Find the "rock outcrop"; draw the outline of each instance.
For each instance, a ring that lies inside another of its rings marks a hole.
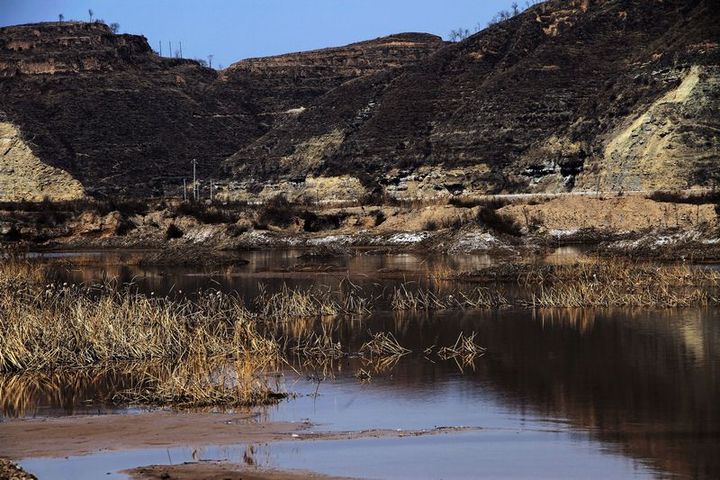
[[[446,44],[439,36],[421,33],[404,33],[352,44],[342,47],[295,53],[270,57],[248,59],[237,62],[221,72],[221,77],[226,83],[226,90],[249,96],[257,110],[267,117],[267,122],[272,122],[272,115],[298,115],[311,106],[315,99],[348,81],[416,63]]]
[[[97,23],[51,23],[0,28],[0,109],[34,144],[34,153],[45,163],[68,172],[80,181],[89,194],[138,196],[161,195],[173,190],[191,170],[191,159],[197,157],[204,175],[218,175],[220,161],[260,133],[255,118],[240,106],[229,104],[216,96],[210,88],[217,78],[217,72],[188,60],[162,58],[154,54],[143,37],[113,34],[106,25]]]
[[[11,123],[0,120],[0,201],[6,202],[21,201],[41,201],[46,199],[54,201],[74,200],[84,197],[84,190],[81,183],[64,171],[50,166],[38,159],[15,126]]]

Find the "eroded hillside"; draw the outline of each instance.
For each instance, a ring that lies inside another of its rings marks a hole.
[[[164,58],[153,53],[144,37],[114,34],[100,23],[48,23],[0,28],[0,110],[40,162],[79,181],[86,194],[121,196],[179,196],[183,178],[191,178],[191,159],[197,158],[205,196],[211,179],[222,197],[234,199],[270,198],[278,193],[315,200],[348,200],[372,194],[409,199],[515,192],[618,191],[684,188],[713,185],[718,175],[720,116],[720,9],[710,0],[549,0],[458,43],[448,43],[433,35],[414,33],[400,34],[341,47],[240,61],[219,73],[191,60]]]
[[[191,177],[191,159],[197,158],[202,179],[224,180],[229,176],[222,163],[230,155],[268,131],[278,117],[293,116],[316,97],[354,78],[417,61],[443,45],[439,37],[417,34],[401,35],[335,49],[240,62],[223,72],[205,68],[195,61],[160,57],[151,50],[145,38],[133,35],[114,35],[106,24],[66,22],[14,26],[0,29],[0,110],[28,138],[32,138],[34,155],[51,167],[65,171],[80,181],[89,194],[121,196],[160,196],[181,194],[182,179]]]
[[[397,72],[385,72],[344,85],[322,96],[317,103],[280,128],[271,131],[234,155],[230,161],[238,179],[261,179],[267,190],[268,178],[277,181],[271,189],[303,191],[302,178],[352,176],[369,191],[379,189],[395,197],[424,198],[458,194],[609,189],[630,190],[708,185],[719,168],[720,91],[718,85],[720,10],[710,1],[553,0],[536,6],[509,20],[492,26],[462,42],[445,47],[426,60]],[[242,184],[235,192],[242,196]]]

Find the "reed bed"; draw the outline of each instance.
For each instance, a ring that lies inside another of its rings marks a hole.
[[[114,403],[158,406],[171,405],[178,408],[234,407],[272,404],[287,396],[270,387],[267,377],[259,366],[271,364],[266,356],[260,358],[254,356],[239,357],[230,363],[225,357],[195,357],[173,364],[162,364],[147,375],[143,375],[138,383],[130,388],[117,392],[112,399]]]
[[[284,284],[282,289],[278,292],[269,294],[263,286],[260,294],[255,300],[255,304],[258,308],[261,316],[280,322],[300,318],[307,318],[321,316],[336,316],[341,313],[341,309],[332,297],[332,293],[328,290],[321,292],[315,292],[304,290],[291,289]]]
[[[182,406],[241,405],[273,401],[275,393],[264,383],[265,373],[278,369],[291,352],[305,361],[324,366],[346,356],[341,344],[333,337],[339,317],[362,315],[373,311],[376,299],[364,296],[363,289],[347,280],[336,293],[327,288],[302,290],[285,287],[272,294],[263,289],[248,309],[243,298],[214,291],[200,292],[190,298],[157,298],[139,293],[131,287],[108,281],[94,285],[71,285],[50,280],[43,266],[8,253],[0,264],[0,375],[0,395],[18,397],[18,405],[3,405],[4,411],[28,409],[31,397],[40,393],[43,383],[55,385],[41,376],[22,381],[12,374],[50,372],[63,368],[84,369],[130,364],[135,366],[152,365],[131,388],[126,388],[116,400],[157,405],[169,403]],[[495,279],[510,279],[522,287],[509,299],[498,286],[432,289],[403,283],[391,291],[390,306],[396,312],[421,312],[454,309],[521,307],[686,307],[716,303],[720,272],[683,265],[661,265],[624,261],[589,261],[566,265],[532,265],[504,266]],[[386,371],[408,352],[391,333],[379,332],[361,346],[360,354],[373,361],[362,368],[372,375]],[[475,343],[475,335],[460,335],[454,345],[438,349],[437,356],[466,364],[486,351]],[[474,277],[466,274],[462,278],[469,281]],[[482,271],[484,279],[494,277]]]
[[[684,265],[659,265],[619,260],[585,262],[568,265],[532,267],[517,277],[521,284],[535,288],[528,299],[519,303],[531,307],[607,307],[614,306],[664,308],[700,306],[718,302],[713,294],[720,282],[720,272]]]
[[[701,306],[718,302],[717,288],[720,284],[720,272],[683,264],[672,265],[640,262],[624,259],[610,260],[587,260],[565,265],[535,264],[506,264],[471,272],[462,272],[454,275],[456,280],[493,284],[491,291],[500,292],[498,284],[514,283],[523,288],[512,298],[508,299],[501,295],[496,303],[521,307],[538,308],[550,307],[559,308],[594,307],[632,307],[665,308]]]
[[[255,320],[238,298],[219,294],[200,295],[195,301],[148,297],[109,283],[91,286],[58,284],[38,285],[32,282],[19,281],[13,284],[0,281],[0,372],[52,369],[60,367],[84,367],[122,361],[170,360],[193,355],[231,355],[239,351],[250,352],[267,349],[267,341],[257,332]]]
[[[362,287],[352,282],[349,278],[344,278],[340,285],[340,308],[344,314],[354,316],[363,316],[372,313],[375,299],[364,297]]]

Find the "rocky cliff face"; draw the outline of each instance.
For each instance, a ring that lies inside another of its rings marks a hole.
[[[143,37],[131,35],[114,35],[105,24],[65,22],[0,28],[0,111],[17,130],[17,136],[31,142],[33,154],[55,170],[67,172],[83,184],[87,193],[130,196],[179,195],[183,178],[191,178],[191,160],[197,157],[201,178],[223,179],[227,176],[222,166],[225,159],[267,131],[278,116],[291,116],[314,98],[351,79],[415,61],[443,45],[439,38],[426,35],[402,35],[336,49],[241,62],[220,73],[189,60],[161,58],[152,51]]]
[[[105,25],[80,23],[26,25],[0,29],[0,113],[35,159],[79,182],[86,193],[140,196],[180,194],[181,179],[191,177],[191,159],[198,158],[201,178],[218,180],[221,193],[230,198],[268,197],[280,193],[326,200],[355,198],[372,192],[407,198],[431,198],[454,195],[504,192],[676,188],[711,184],[720,172],[720,45],[720,11],[712,0],[549,0],[458,43],[448,44],[431,34],[402,34],[332,49],[245,60],[217,73],[188,60],[162,58],[154,54],[143,37],[112,34]],[[4,162],[15,161],[17,149],[9,149]]]
[[[720,9],[710,1],[553,0],[533,7],[519,16],[491,27],[460,43],[447,46],[425,60],[396,72],[385,72],[343,85],[319,98],[317,102],[293,120],[268,133],[233,156],[230,161],[239,178],[294,180],[297,185],[305,177],[354,175],[369,189],[379,188],[395,196],[428,197],[465,193],[607,189],[679,188],[707,183],[720,167],[718,66],[720,58]]]

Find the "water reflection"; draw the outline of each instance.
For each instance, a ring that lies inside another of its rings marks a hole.
[[[161,266],[147,266],[142,263],[148,252],[138,251],[59,253],[35,254],[38,260],[49,263],[62,280],[77,283],[90,283],[105,278],[115,278],[124,283],[134,282],[144,291],[160,294],[181,291],[190,292],[212,288],[238,292],[249,297],[257,297],[259,281],[274,285],[285,284],[292,286],[314,284],[326,285],[336,290],[345,277],[363,283],[392,280],[416,280],[432,278],[437,283],[457,272],[476,270],[506,261],[483,255],[376,254],[360,251],[354,256],[324,257],[313,257],[303,250],[280,250],[276,251],[248,251],[240,254],[246,264],[218,267],[196,268]],[[574,248],[565,248],[534,259],[516,259],[520,261],[541,261],[553,263],[568,263],[582,257],[582,251]]]

